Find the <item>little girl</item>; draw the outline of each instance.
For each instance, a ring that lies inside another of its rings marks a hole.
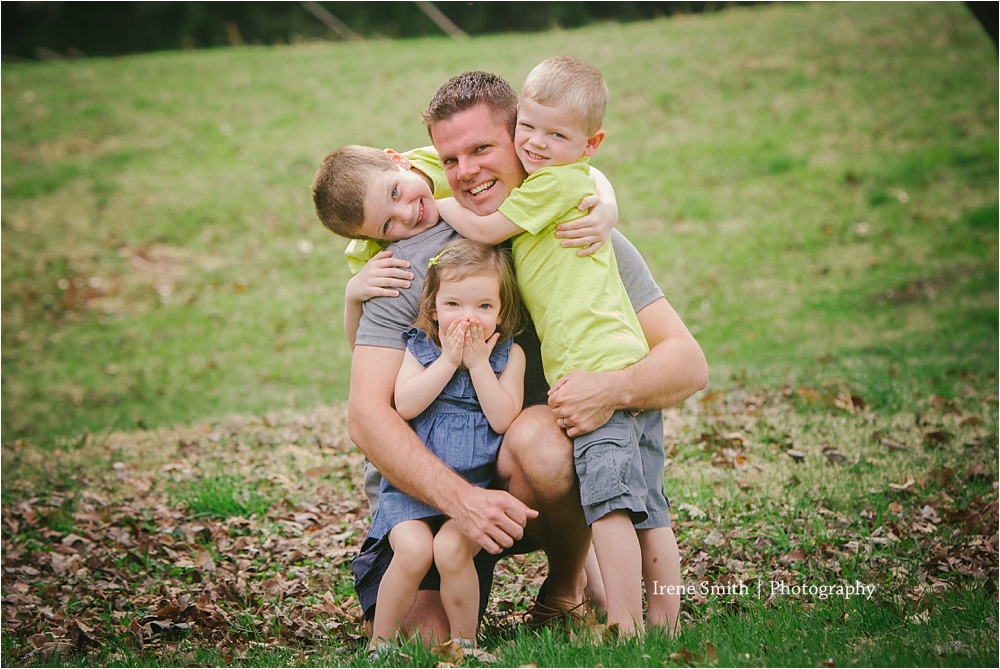
[[[430,260],[415,326],[403,333],[408,344],[395,386],[395,407],[431,451],[470,482],[485,488],[493,477],[500,439],[522,408],[525,361],[522,349],[511,340],[522,324],[523,312],[508,252],[478,242],[459,240]],[[415,601],[419,585],[433,563],[440,573],[440,592],[453,637],[466,647],[473,647],[478,623],[479,585],[473,559],[481,548],[437,510],[406,495],[383,479],[379,501],[369,536],[379,539],[378,550],[391,550],[392,558],[379,586],[372,638],[373,653],[395,638]]]

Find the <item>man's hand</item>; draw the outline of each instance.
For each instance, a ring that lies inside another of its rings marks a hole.
[[[523,536],[525,526],[528,520],[537,517],[538,513],[505,491],[472,487],[463,493],[462,503],[457,513],[453,510],[449,515],[458,525],[462,532],[478,543],[488,552],[495,555],[510,547]]]
[[[548,393],[548,403],[557,419],[557,423],[566,430],[568,436],[572,438],[593,431],[608,421],[616,409],[616,395],[606,382],[610,379],[607,374],[574,370],[559,379]]]
[[[382,251],[373,257],[347,284],[346,295],[346,301],[360,303],[375,297],[395,297],[399,295],[397,288],[408,288],[415,275],[407,269],[411,266],[408,261],[400,259],[393,259],[391,251]]]
[[[548,403],[559,424],[571,438],[592,431],[606,422],[615,410],[641,410],[660,409],[676,405],[708,384],[708,368],[703,352],[666,299],[660,298],[638,312],[637,317],[651,351],[645,358],[621,370],[600,373],[574,370],[558,380],[549,393]]]

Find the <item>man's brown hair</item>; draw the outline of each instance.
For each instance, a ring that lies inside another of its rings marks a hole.
[[[434,123],[449,119],[456,114],[483,104],[488,107],[495,122],[507,127],[512,138],[516,127],[517,95],[509,83],[497,75],[480,71],[468,71],[450,79],[438,89],[426,110],[421,115],[429,134]]]
[[[316,213],[324,226],[336,234],[348,238],[365,238],[357,233],[363,222],[365,201],[374,180],[383,172],[396,169],[396,164],[384,151],[372,147],[356,145],[346,145],[328,155],[319,167],[312,184],[313,200]]]
[[[500,307],[497,322],[497,330],[500,334],[499,341],[515,335],[521,331],[526,320],[525,311],[515,279],[513,264],[510,254],[506,249],[466,239],[460,239],[446,247],[432,260],[433,264],[429,267],[420,299],[418,315],[413,325],[430,335],[440,348],[439,328],[436,318],[436,297],[442,280],[455,281],[471,276],[496,276],[499,282]]]
[[[601,129],[608,99],[608,89],[602,76],[598,70],[587,62],[572,57],[556,56],[545,60],[533,68],[526,79],[521,96],[529,98],[542,105],[567,108],[572,111],[585,134],[591,136]]]

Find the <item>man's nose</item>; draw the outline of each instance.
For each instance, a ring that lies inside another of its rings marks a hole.
[[[466,180],[474,176],[479,172],[478,165],[474,159],[470,158],[459,158],[458,164],[459,168],[459,179]]]

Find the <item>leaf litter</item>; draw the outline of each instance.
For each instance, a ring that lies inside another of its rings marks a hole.
[[[17,640],[16,660],[96,652],[113,639],[140,649],[175,651],[184,643],[215,647],[223,661],[234,662],[264,647],[300,648],[304,653],[331,645],[353,652],[364,646],[362,613],[353,594],[350,566],[370,526],[363,486],[363,458],[348,438],[345,409],[339,405],[303,413],[276,413],[173,429],[86,435],[46,449],[23,441],[3,445],[5,503],[2,511],[3,633]],[[819,574],[831,584],[866,574],[883,596],[909,602],[908,614],[921,621],[928,600],[963,582],[997,581],[997,513],[995,403],[984,402],[983,417],[941,402],[918,419],[881,415],[842,389],[826,395],[852,400],[802,410],[798,400],[813,390],[749,391],[734,387],[707,393],[665,413],[668,488],[679,501],[675,518],[685,584],[730,585],[774,582],[800,583]],[[536,554],[499,561],[484,628],[486,635],[516,628],[546,574],[542,557]],[[192,513],[190,492],[224,478],[236,499],[259,494],[268,501],[257,514]],[[459,653],[441,646],[439,666],[495,663],[498,657],[483,649]],[[683,664],[719,661],[714,644],[695,652],[680,648],[669,660]],[[581,644],[601,643],[612,632],[591,615],[590,630],[574,633]],[[699,592],[683,599],[682,617],[690,621],[708,599]],[[950,434],[946,442],[924,438],[935,429]],[[865,486],[871,502],[848,489]],[[855,564],[849,578],[841,576],[847,563]],[[901,450],[888,444],[921,444]],[[722,597],[738,609],[738,597]]]

